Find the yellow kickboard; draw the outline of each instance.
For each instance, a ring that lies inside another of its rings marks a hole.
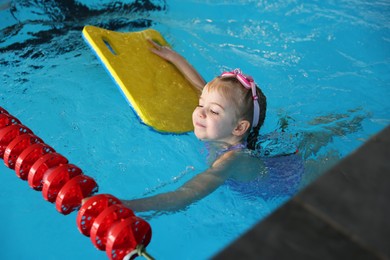
[[[85,26],[83,30],[83,36],[105,66],[123,93],[126,98],[137,114],[145,124],[150,126],[154,129],[161,132],[183,133],[193,130],[192,119],[192,113],[198,102],[198,95],[197,91],[184,77],[175,66],[150,51],[151,45],[147,40],[148,38],[153,40],[161,45],[169,45],[158,31],[152,29],[136,32],[116,32],[92,26]]]

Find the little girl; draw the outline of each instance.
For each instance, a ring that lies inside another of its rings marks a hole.
[[[195,109],[192,116],[195,134],[197,138],[208,143],[214,158],[210,168],[194,177],[175,191],[164,193],[149,197],[133,200],[122,200],[125,205],[137,212],[153,210],[162,211],[173,211],[181,209],[201,199],[210,194],[229,179],[241,182],[248,182],[260,177],[264,171],[264,165],[261,160],[250,155],[246,152],[247,148],[254,149],[259,131],[264,122],[266,111],[266,98],[252,78],[243,74],[239,69],[229,72],[224,72],[207,84],[192,66],[180,55],[167,47],[163,47],[150,40],[153,47],[151,51],[175,65],[183,74],[200,92],[199,104]]]

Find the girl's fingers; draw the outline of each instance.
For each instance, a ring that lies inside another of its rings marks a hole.
[[[151,44],[157,49],[161,48],[163,46],[161,46],[151,39],[149,38],[146,40]]]
[[[152,46],[153,44],[153,47],[157,50],[161,50],[166,48],[171,49],[167,46],[163,46],[159,44],[152,40],[153,39],[148,38],[147,40]]]

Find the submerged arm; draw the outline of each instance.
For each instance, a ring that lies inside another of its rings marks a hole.
[[[176,211],[182,209],[191,204],[205,197],[211,193],[224,183],[224,182],[230,175],[231,171],[227,170],[228,164],[231,164],[230,160],[225,160],[225,162],[215,164],[210,168],[204,172],[199,174],[176,190],[171,192],[164,193],[149,197],[132,200],[122,200],[122,203],[126,206],[137,212],[150,211],[150,210],[163,211]]]
[[[181,72],[188,81],[199,90],[201,91],[206,83],[202,77],[190,63],[182,56],[170,48],[166,46],[161,46],[153,41],[149,39],[149,41],[153,47],[151,50],[154,53],[159,56],[175,65],[177,69]]]

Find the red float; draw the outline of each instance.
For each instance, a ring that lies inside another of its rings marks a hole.
[[[0,156],[9,168],[15,168],[16,175],[24,180],[28,178],[29,185],[36,190],[42,189],[42,193],[45,199],[51,202],[56,202],[56,209],[63,214],[68,214],[81,206],[82,199],[93,195],[98,189],[97,183],[91,177],[83,175],[81,169],[72,164],[68,164],[68,160],[63,156],[55,152],[53,148],[47,145],[28,128],[21,124],[19,120],[8,113],[4,108],[0,107]],[[151,241],[151,229],[149,224],[142,219],[135,216],[132,210],[122,205],[120,200],[110,194],[102,194],[91,197],[81,208],[77,217],[77,224],[80,232],[87,236],[90,235],[93,243],[99,250],[105,250],[110,259],[132,259],[139,255],[148,256],[144,249]]]
[[[16,161],[15,166],[15,172],[17,176],[23,180],[27,180],[29,171],[30,171],[31,167],[39,158],[48,153],[56,152],[55,151],[55,150],[49,146],[43,143],[36,143],[23,150],[23,151],[19,156]]]
[[[17,124],[21,124],[21,122],[17,119],[11,115],[10,115],[6,113],[0,113],[0,129],[10,125]]]
[[[15,164],[18,157],[21,154],[23,150],[32,145],[36,143],[42,143],[43,141],[38,137],[32,134],[22,134],[13,139],[6,148],[4,155],[4,161],[5,165],[11,169],[15,169]]]
[[[68,161],[65,157],[60,154],[53,152],[55,153],[50,153],[46,154],[41,157],[32,165],[30,170],[28,174],[28,182],[31,188],[35,189],[36,190],[42,190],[44,173],[45,174],[48,170],[48,169],[56,167],[68,163]]]
[[[138,246],[146,247],[149,243],[151,239],[151,228],[149,224],[141,218],[133,216],[115,223],[109,230],[107,236],[106,253],[110,259],[123,259],[126,255],[134,253],[133,259],[138,255],[137,250],[136,250]]]
[[[86,236],[90,236],[91,227],[96,217],[104,210],[108,207],[115,204],[121,204],[121,201],[117,198],[109,194],[100,194],[94,196],[90,198],[83,204],[79,210],[76,221],[79,230],[82,234]]]
[[[105,250],[106,247],[108,231],[114,223],[123,219],[134,216],[134,214],[132,210],[128,208],[121,204],[117,204],[109,207],[100,213],[93,223],[90,233],[91,240],[94,245],[100,250]]]
[[[16,125],[10,125],[0,129],[0,158],[3,158],[4,154],[6,148],[13,139],[18,136],[23,134],[30,133],[32,134],[32,131],[23,125],[19,124],[14,124]]]
[[[55,167],[51,168],[47,171],[43,177],[42,196],[43,194],[44,199],[50,202],[55,202],[58,194],[62,187],[71,179],[77,176],[82,174],[82,170],[75,165],[71,164],[65,164]]]
[[[56,199],[56,209],[62,214],[66,215],[77,209],[81,206],[82,199],[90,196],[94,193],[97,192],[98,188],[97,184],[94,179],[88,176],[84,175],[78,175],[73,178],[66,183],[61,189]]]
[[[0,107],[0,114],[6,113],[4,114],[9,114],[8,111],[7,112],[4,108]]]

